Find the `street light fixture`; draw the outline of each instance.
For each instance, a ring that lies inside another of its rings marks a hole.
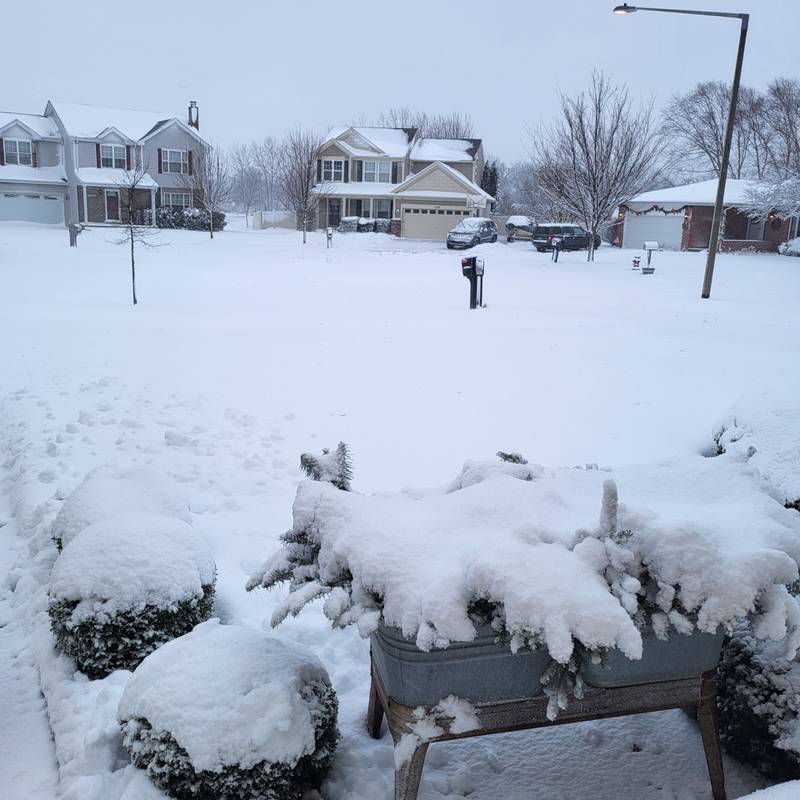
[[[708,254],[701,297],[707,300],[710,296],[716,253],[719,242],[719,234],[722,220],[725,190],[739,89],[746,37],[749,23],[749,15],[741,13],[720,12],[632,6],[627,3],[614,7],[614,13],[623,15],[641,11],[717,17],[735,18],[741,20],[741,26],[737,57],[731,94],[731,100],[725,133],[720,171],[711,229]]]

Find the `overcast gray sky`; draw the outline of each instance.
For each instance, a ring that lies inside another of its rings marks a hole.
[[[140,0],[131,6],[88,0],[66,3],[30,0],[5,6],[0,34],[6,71],[0,92],[0,109],[41,113],[48,99],[159,110],[183,117],[189,98],[200,102],[202,134],[224,144],[279,133],[299,123],[314,129],[372,119],[384,109],[403,105],[429,111],[461,110],[470,114],[489,152],[510,161],[524,154],[525,125],[550,114],[558,89],[575,93],[585,86],[591,70],[598,67],[629,87],[636,96],[654,96],[657,105],[702,79],[731,79],[739,29],[738,21],[645,13],[623,16],[611,14],[612,0],[508,0],[502,3],[474,0],[405,0],[401,2],[239,1],[177,3]],[[800,75],[800,0],[668,0],[660,5],[751,13],[751,22],[743,81],[760,88],[776,75]],[[8,64],[21,67],[9,74]]]

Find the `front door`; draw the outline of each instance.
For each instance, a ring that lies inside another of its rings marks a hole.
[[[119,193],[117,190],[106,190],[105,194],[106,210],[106,221],[119,221],[120,217],[119,210],[120,210]]]
[[[340,224],[341,218],[341,200],[338,198],[328,198],[328,227],[336,228]]]

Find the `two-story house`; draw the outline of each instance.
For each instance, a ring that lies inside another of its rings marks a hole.
[[[124,201],[126,174],[138,166],[144,169],[134,199],[136,208],[150,210],[149,219],[154,220],[158,206],[195,206],[191,182],[193,153],[206,146],[199,134],[199,117],[196,103],[190,104],[187,122],[166,114],[49,101],[42,116],[0,111],[0,220],[18,220],[62,224],[76,222],[95,224],[118,224],[126,221],[127,205]]]
[[[464,216],[485,216],[490,210],[494,199],[478,186],[485,163],[480,139],[421,139],[416,128],[384,128],[350,127],[333,129],[325,138],[318,151],[316,193],[318,197],[318,227],[336,227],[343,217],[352,216],[392,220],[393,232],[404,237],[420,239],[444,239],[448,231]]]

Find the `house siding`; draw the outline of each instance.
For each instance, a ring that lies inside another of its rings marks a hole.
[[[442,162],[459,172],[469,179],[473,180],[473,162]],[[432,163],[431,161],[411,161],[411,172],[415,174],[420,172]]]
[[[197,140],[185,131],[176,125],[172,125],[154,136],[143,144],[142,154],[147,170],[151,176],[161,187],[169,189],[185,189],[188,175],[176,173],[158,173],[158,149],[176,149],[197,152],[201,146]]]
[[[59,142],[45,141],[36,141],[37,163],[38,167],[48,167],[60,165],[61,160],[61,146]]]
[[[409,192],[418,191],[437,191],[458,192],[466,195],[465,187],[441,170],[441,168],[436,168],[433,171],[412,183],[408,190]]]

